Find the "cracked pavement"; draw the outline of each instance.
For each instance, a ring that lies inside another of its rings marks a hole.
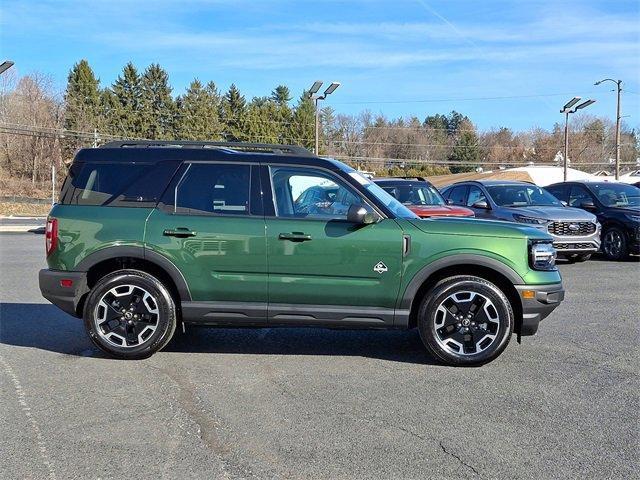
[[[37,272],[44,264],[42,235],[0,234],[0,471],[2,478],[125,478],[134,474],[140,478],[302,479],[551,478],[630,478],[639,467],[639,372],[640,263],[595,261],[561,266],[568,298],[541,326],[539,334],[518,345],[513,338],[503,356],[480,369],[456,369],[437,365],[427,356],[415,331],[349,331],[302,329],[189,329],[164,351],[144,361],[130,362],[105,359],[90,343],[80,322],[42,300],[37,287]]]

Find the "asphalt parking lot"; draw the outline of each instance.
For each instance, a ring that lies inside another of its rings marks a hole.
[[[582,264],[560,266],[568,293],[565,302],[542,324],[538,336],[512,342],[500,359],[481,368],[459,369],[437,365],[425,352],[416,331],[348,331],[297,329],[194,329],[148,360],[132,362],[110,360],[100,355],[86,337],[81,322],[60,311],[40,297],[36,273],[44,264],[42,235],[3,233],[0,237],[0,476],[4,478],[160,478],[345,478],[630,478],[639,467],[639,375],[640,263],[595,260]]]

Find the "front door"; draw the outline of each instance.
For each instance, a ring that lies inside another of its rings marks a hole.
[[[269,279],[269,318],[274,323],[301,323],[306,324],[334,322],[338,325],[356,325],[392,323],[394,307],[400,286],[403,242],[402,230],[395,220],[385,218],[374,224],[358,225],[347,221],[347,211],[351,205],[362,205],[371,208],[357,191],[332,172],[320,168],[289,166],[272,166],[263,170],[268,179],[273,200],[273,215],[266,216],[267,251]],[[265,214],[272,207],[265,202]]]
[[[266,318],[267,292],[267,277],[265,231],[259,184],[259,166],[240,163],[193,162],[185,164],[167,190],[161,204],[148,219],[144,246],[166,257],[176,265],[184,277],[193,301],[183,306],[183,313],[203,318],[211,323],[236,320],[240,322]]]

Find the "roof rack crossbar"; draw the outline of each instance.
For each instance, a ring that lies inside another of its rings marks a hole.
[[[161,147],[190,148],[220,148],[239,151],[262,153],[272,153],[305,156],[314,156],[311,152],[302,146],[255,143],[247,142],[225,142],[203,141],[182,141],[160,140],[124,140],[122,141],[114,141],[104,144],[99,148],[138,148]]]

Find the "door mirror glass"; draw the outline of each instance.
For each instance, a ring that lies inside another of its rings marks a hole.
[[[364,225],[376,223],[380,220],[380,216],[375,212],[369,208],[365,206],[359,205],[351,205],[348,210],[347,215],[347,221],[357,224]]]
[[[589,210],[593,210],[596,208],[594,202],[591,200],[585,200],[581,202],[580,207],[583,209]]]
[[[485,200],[480,200],[473,203],[472,208],[481,209],[486,209],[488,210],[490,208],[488,204]]]
[[[568,206],[568,202],[564,201],[562,201],[560,202],[564,205],[563,206],[567,207]]]
[[[449,205],[453,205],[454,203],[452,199],[448,198],[447,200],[446,198],[446,204]]]

